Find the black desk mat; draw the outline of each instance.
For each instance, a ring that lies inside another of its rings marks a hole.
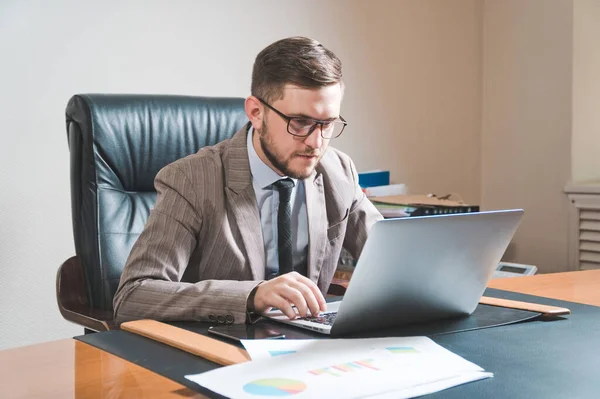
[[[360,334],[359,337],[423,335],[429,336],[440,345],[494,373],[494,378],[465,385],[431,395],[436,398],[490,397],[533,398],[577,398],[598,397],[600,390],[600,308],[497,290],[487,289],[485,295],[570,308],[572,315],[550,321],[535,317],[537,313],[480,305],[471,318],[380,331],[375,334]],[[205,372],[219,366],[204,359],[173,348],[158,342],[124,331],[112,331],[82,336],[75,338],[146,368],[211,397],[221,397],[184,378],[184,375]],[[289,338],[328,338],[322,335],[278,324],[274,324]],[[209,323],[172,323],[187,329],[206,334]],[[493,328],[484,328],[500,324]]]

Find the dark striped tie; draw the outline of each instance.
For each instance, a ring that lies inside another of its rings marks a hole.
[[[278,243],[279,265],[279,276],[290,272],[294,270],[293,264],[292,251],[291,211],[291,206],[290,201],[294,182],[289,178],[277,180],[274,184],[279,193],[278,220],[277,226],[278,230]]]

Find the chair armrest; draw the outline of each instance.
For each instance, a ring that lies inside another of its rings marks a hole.
[[[90,306],[87,298],[82,263],[80,257],[74,256],[64,262],[58,270],[56,280],[56,292],[58,307],[63,317],[67,320],[94,331],[105,331],[117,329],[113,317],[113,313],[107,310],[94,308]]]

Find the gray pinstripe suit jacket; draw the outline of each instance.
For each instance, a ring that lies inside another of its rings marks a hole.
[[[144,230],[135,244],[125,265],[114,301],[116,322],[146,318],[158,320],[208,320],[210,315],[234,318],[234,323],[243,323],[246,319],[246,301],[251,290],[265,277],[265,255],[259,214],[250,171],[246,140],[249,124],[229,139],[170,164],[160,171],[154,181],[158,194],[155,207],[151,212]],[[311,176],[305,180],[309,233],[307,277],[316,282],[322,292],[326,292],[335,271],[342,246],[356,257],[361,253],[370,227],[382,217],[360,190],[354,165],[348,156],[330,147]]]

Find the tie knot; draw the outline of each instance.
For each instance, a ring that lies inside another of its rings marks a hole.
[[[291,191],[294,186],[294,183],[292,179],[288,178],[284,178],[279,180],[272,184],[279,190],[277,191],[286,190]]]
[[[278,191],[280,196],[280,198],[284,200],[284,202],[289,201],[293,187],[294,187],[294,181],[289,178],[285,178],[279,180],[274,183],[273,184]]]

